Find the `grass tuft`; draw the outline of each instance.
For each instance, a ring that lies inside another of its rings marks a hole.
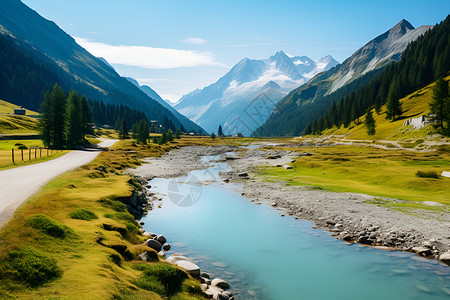
[[[29,286],[36,287],[57,278],[61,276],[63,272],[57,265],[56,260],[45,255],[30,247],[9,252],[7,262],[10,268],[16,271],[18,276],[17,279],[20,281],[25,281]]]
[[[436,171],[417,171],[416,174],[417,177],[426,178],[431,178],[438,179],[440,178],[439,173],[438,175]]]
[[[68,215],[73,219],[78,219],[83,220],[90,221],[94,219],[98,219],[98,216],[94,213],[86,209],[84,209],[80,208],[82,209],[78,209]]]
[[[167,264],[163,264],[139,264],[134,266],[134,268],[143,271],[143,275],[134,283],[140,288],[152,291],[160,295],[165,296],[170,296],[175,294],[181,290],[183,281],[188,278],[187,274],[183,271],[171,265]]]
[[[37,214],[32,216],[27,220],[27,224],[33,228],[41,230],[47,234],[54,237],[63,239],[69,236],[73,236],[74,234],[73,230],[65,225],[45,215],[41,214]]]

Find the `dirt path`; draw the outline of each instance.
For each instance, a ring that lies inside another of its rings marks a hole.
[[[61,174],[87,164],[97,157],[102,149],[90,149],[85,151],[72,151],[65,155],[55,159],[46,162],[0,171],[0,228],[12,217],[16,209],[32,195],[37,192],[40,188],[52,179]],[[110,147],[118,140],[104,140],[97,146],[104,147]]]

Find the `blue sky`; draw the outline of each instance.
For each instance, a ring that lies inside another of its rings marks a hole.
[[[164,98],[174,101],[184,94],[212,83],[222,76],[236,63],[245,57],[261,59],[268,57],[281,49],[290,55],[305,55],[315,60],[329,54],[341,62],[367,42],[392,27],[402,19],[406,19],[415,27],[434,24],[443,20],[450,11],[450,0],[410,1],[381,0],[377,1],[308,1],[296,0],[258,1],[166,0],[22,0],[29,6],[46,18],[54,21],[94,55],[106,57],[121,75],[134,77],[142,84],[149,85]]]

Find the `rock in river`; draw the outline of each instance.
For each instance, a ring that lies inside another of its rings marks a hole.
[[[166,238],[162,235],[160,235],[155,239],[162,245],[167,242]]]
[[[448,252],[442,254],[439,256],[439,260],[440,260],[445,263],[449,265],[450,265],[450,251],[446,251]]]
[[[174,264],[186,270],[191,276],[198,277],[200,276],[200,268],[195,264],[189,261],[185,260],[179,260]]]
[[[430,256],[432,253],[430,249],[425,247],[414,247],[413,246],[412,251],[420,255],[421,256]]]
[[[163,245],[163,250],[165,251],[169,251],[171,249],[171,245],[170,244],[167,244]]]
[[[229,286],[229,284],[225,281],[219,278],[214,278],[216,279],[213,279],[211,284],[212,286],[216,286],[222,289],[227,289]]]
[[[162,246],[158,241],[153,239],[150,239],[146,241],[145,244],[149,247],[153,249],[158,252],[161,251],[162,247]]]

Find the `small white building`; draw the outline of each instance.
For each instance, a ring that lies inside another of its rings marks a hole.
[[[431,120],[431,116],[429,115],[423,115],[415,118],[404,120],[403,126],[407,126],[412,125],[415,129],[419,129],[424,127],[432,123]]]

